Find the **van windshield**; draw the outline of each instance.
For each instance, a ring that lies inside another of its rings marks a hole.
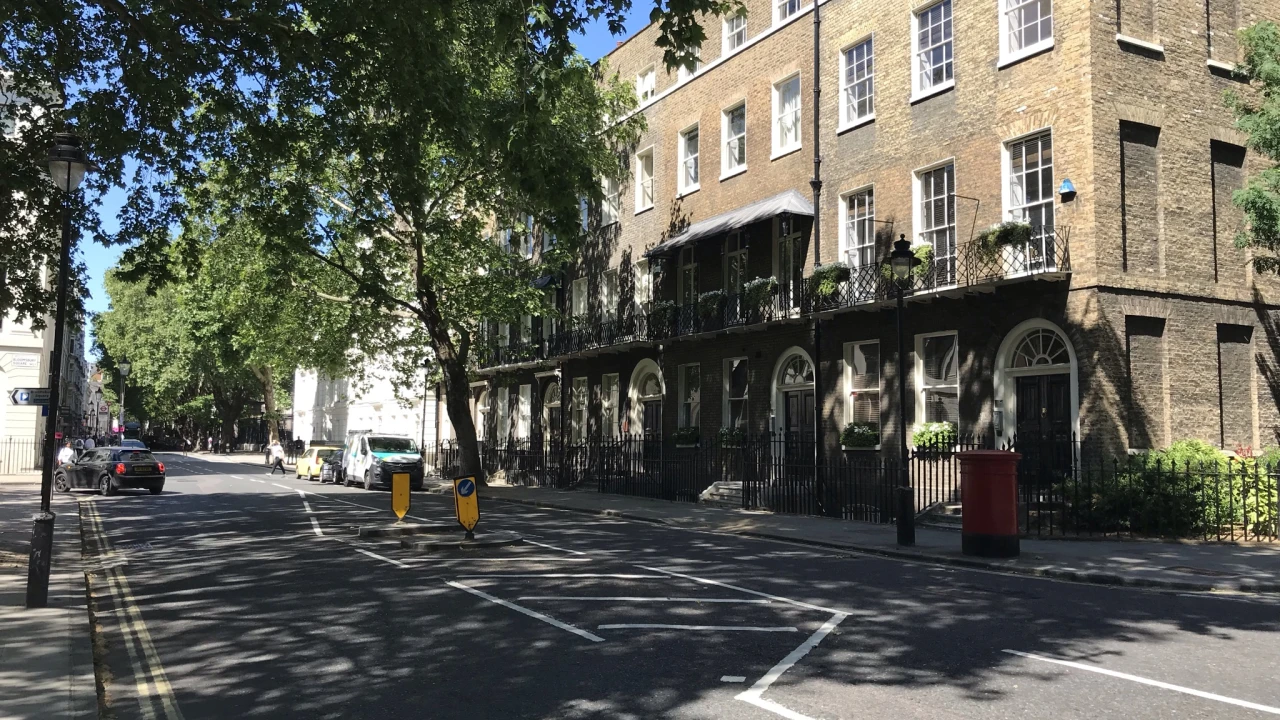
[[[410,438],[388,437],[380,437],[372,436],[368,438],[368,444],[371,452],[378,452],[387,453],[392,452],[417,453],[417,446],[414,440]]]

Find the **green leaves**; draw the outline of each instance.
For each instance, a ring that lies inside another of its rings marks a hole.
[[[1280,28],[1273,21],[1264,21],[1242,31],[1240,35],[1244,50],[1244,60],[1237,67],[1237,72],[1248,78],[1253,86],[1247,96],[1232,92],[1227,94],[1226,101],[1235,114],[1237,127],[1248,135],[1248,145],[1254,151],[1269,159],[1273,165],[1250,179],[1244,188],[1235,192],[1233,202],[1244,211],[1248,227],[1236,237],[1236,246],[1257,248],[1268,252],[1255,254],[1253,261],[1255,270],[1261,273],[1280,273]]]

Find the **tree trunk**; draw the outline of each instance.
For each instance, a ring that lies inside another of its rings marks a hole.
[[[254,368],[253,372],[263,386],[264,412],[266,419],[268,435],[267,441],[269,445],[280,440],[279,429],[279,418],[277,417],[273,371],[269,365],[261,368]]]
[[[474,475],[480,485],[486,484],[480,458],[476,432],[470,410],[470,387],[466,370],[464,364],[455,358],[440,361],[444,378],[447,410],[459,446],[460,462],[460,475]]]

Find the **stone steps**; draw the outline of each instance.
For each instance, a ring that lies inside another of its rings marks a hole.
[[[713,484],[702,493],[699,499],[700,504],[723,508],[738,509],[742,507],[743,501],[743,485],[741,481],[720,481]]]

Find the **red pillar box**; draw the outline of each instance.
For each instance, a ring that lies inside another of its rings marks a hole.
[[[962,549],[963,554],[985,557],[1017,557],[1020,550],[1017,511],[1017,464],[1021,457],[1019,453],[993,450],[976,450],[959,453],[963,508]]]

